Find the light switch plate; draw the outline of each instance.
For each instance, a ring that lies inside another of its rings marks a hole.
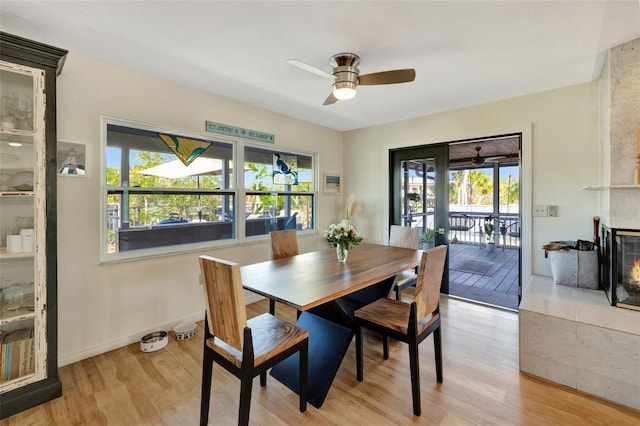
[[[534,205],[533,216],[536,217],[544,217],[548,216],[548,210],[547,205]]]

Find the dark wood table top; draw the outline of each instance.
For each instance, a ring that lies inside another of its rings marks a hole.
[[[293,307],[298,310],[303,311],[365,288],[419,265],[422,251],[411,249],[367,243],[362,243],[349,251],[347,263],[341,263],[337,260],[335,248],[300,254],[289,258],[267,261],[241,267],[243,288]]]

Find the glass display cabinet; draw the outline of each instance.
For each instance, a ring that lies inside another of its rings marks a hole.
[[[56,75],[60,72],[66,51],[5,33],[0,32],[0,418],[4,418],[61,395],[61,385],[57,370],[57,347],[56,188],[56,112]]]

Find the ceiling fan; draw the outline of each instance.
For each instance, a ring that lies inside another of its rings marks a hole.
[[[472,158],[471,160],[471,164],[475,167],[479,167],[485,164],[485,158],[480,156],[480,150],[483,148],[479,147],[476,147],[477,154],[476,157]]]
[[[483,147],[474,147],[477,152],[476,157],[473,157],[470,162],[475,167],[479,167],[483,166],[486,162],[498,162],[502,159],[506,158],[508,157],[504,155],[491,157],[487,157],[487,158],[480,156],[480,151]]]
[[[329,62],[332,68],[331,72],[327,72],[321,69],[295,59],[286,60],[290,64],[296,66],[302,69],[332,80],[332,92],[326,99],[322,105],[328,105],[333,104],[340,100],[345,100],[353,98],[356,93],[356,89],[358,85],[373,85],[392,84],[410,82],[415,79],[415,69],[400,69],[360,75],[357,67],[360,63],[360,59],[358,55],[351,53],[340,53],[333,56]]]

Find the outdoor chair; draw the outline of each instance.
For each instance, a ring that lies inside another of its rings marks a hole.
[[[399,247],[415,249],[418,249],[419,233],[419,228],[407,227],[396,225],[391,225],[390,230],[389,245]],[[401,291],[406,288],[415,284],[418,277],[418,268],[413,268],[402,273],[397,276],[394,288],[396,295],[396,300],[401,300]]]
[[[450,236],[449,238],[452,243],[456,243],[467,240],[469,236],[469,232],[476,226],[474,218],[467,215],[454,214],[450,214],[448,219],[449,223],[449,230]]]
[[[518,220],[515,220],[507,226],[506,231],[507,235],[508,235],[515,238],[519,238],[520,236],[520,224]]]
[[[461,231],[466,232],[472,229],[475,225],[475,221],[473,218],[466,215],[449,215],[449,227],[450,231]]]
[[[208,424],[213,366],[215,362],[241,380],[238,425],[247,425],[249,420],[252,385],[253,378],[259,375],[261,386],[266,386],[266,374],[268,369],[299,351],[299,411],[306,411],[307,397],[308,331],[266,313],[247,321],[246,315],[240,269],[237,263],[202,255],[199,259],[205,296],[206,313],[205,318],[200,425]],[[279,404],[278,411],[284,408]]]
[[[503,239],[503,251],[505,246],[507,246],[507,235],[509,238],[509,242],[512,243],[513,239],[517,239],[520,238],[520,223],[519,219],[504,219],[500,226],[500,231],[502,235]]]
[[[443,245],[424,252],[422,256],[413,302],[409,303],[386,298],[381,298],[366,306],[355,311],[355,320],[357,381],[363,381],[363,346],[362,327],[367,328],[383,334],[383,359],[389,359],[389,337],[408,343],[414,415],[419,416],[421,413],[418,345],[433,333],[436,372],[437,383],[443,383],[442,362],[441,327],[441,320],[439,312],[439,298],[447,251],[447,246]]]

